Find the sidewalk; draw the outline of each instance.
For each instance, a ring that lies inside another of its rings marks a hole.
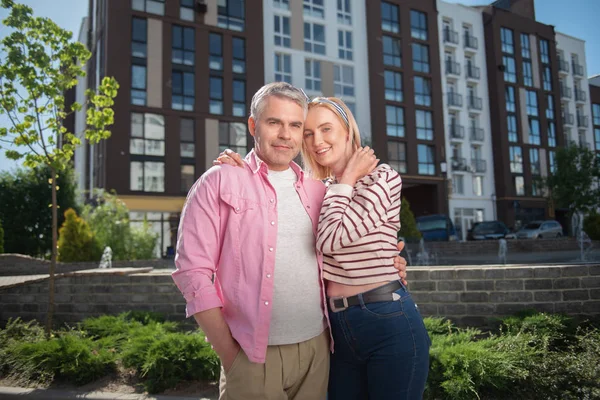
[[[74,399],[105,400],[216,400],[218,397],[210,398],[189,397],[161,395],[127,394],[96,391],[92,392],[46,389],[37,389],[14,387],[8,387],[0,386],[0,399],[24,399],[22,398],[43,400]]]

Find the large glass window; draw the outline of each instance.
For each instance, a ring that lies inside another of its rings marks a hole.
[[[521,147],[516,146],[512,146],[509,148],[510,164],[510,169],[511,173],[523,173],[523,164],[522,151]]]
[[[273,3],[276,8],[280,8],[285,10],[289,10],[290,8],[289,0],[273,0]]]
[[[245,65],[246,67],[245,58],[245,39],[241,38],[234,37],[232,40],[233,48],[233,58],[232,69],[233,73],[241,74],[245,74]]]
[[[279,46],[290,48],[291,44],[290,24],[289,17],[278,15],[274,15],[274,45]]]
[[[402,142],[389,141],[387,142],[388,156],[388,164],[399,173],[406,173],[407,171],[406,148],[406,144]]]
[[[239,80],[233,80],[233,98],[232,115],[242,117],[246,116],[246,81],[237,79]]]
[[[504,80],[507,82],[517,83],[515,61],[514,57],[507,56],[503,56],[504,76]]]
[[[550,151],[548,152],[549,158],[549,165],[550,173],[554,173],[556,170],[556,155],[555,151]]]
[[[177,26],[178,25],[173,25],[172,30],[172,64],[194,65],[195,45],[195,32],[194,28]]]
[[[386,105],[386,132],[388,136],[397,137],[404,137],[405,135],[404,108],[400,107],[391,105]]]
[[[552,91],[552,77],[551,70],[550,66],[545,65],[543,68],[543,86],[544,90],[548,91]]]
[[[354,84],[353,67],[349,66],[334,65],[334,94],[337,96],[354,96]]]
[[[195,11],[194,9],[195,5],[195,1],[193,0],[180,0],[180,19],[193,22],[195,19]]]
[[[502,51],[504,53],[510,54],[514,54],[514,46],[513,31],[507,28],[502,27],[501,29],[501,33]]]
[[[147,20],[145,19],[133,17],[132,22],[132,56],[139,58],[147,58]]]
[[[539,153],[539,149],[535,148],[531,148],[530,150],[529,148],[530,166],[530,171],[532,175],[540,175],[540,166]]]
[[[533,86],[533,78],[532,63],[529,61],[523,61],[523,77],[524,85],[527,86]]]
[[[321,91],[321,65],[320,61],[314,60],[305,60],[305,88],[312,91],[319,92]]]
[[[421,175],[435,175],[435,147],[430,145],[418,144],[418,173]]]
[[[339,24],[343,24],[350,25],[352,24],[351,9],[351,5],[350,0],[337,0],[337,19]]]
[[[515,194],[519,196],[524,196],[525,194],[524,176],[515,176],[514,179],[515,190]]]
[[[132,9],[134,10],[160,15],[164,15],[165,0],[132,0]]]
[[[399,39],[394,38],[387,36],[382,36],[383,46],[383,60],[385,65],[393,66],[397,67],[401,67],[401,44]]]
[[[556,126],[554,122],[550,121],[548,123],[548,146],[552,147],[556,147],[557,143],[556,142]]]
[[[537,94],[535,91],[529,90],[526,93],[526,95],[527,115],[537,117],[538,115],[538,109]]]
[[[398,72],[390,71],[386,70],[384,73],[385,89],[385,99],[393,101],[401,102],[403,101],[402,78],[402,74]]]
[[[600,128],[597,127],[593,129],[595,130],[594,131],[595,147],[596,151],[600,151]]]
[[[554,119],[555,118],[555,114],[554,101],[553,95],[549,94],[547,96],[547,101],[546,118],[550,119]]]
[[[181,158],[195,159],[195,137],[194,120],[189,118],[180,118],[180,154]]]
[[[130,164],[130,191],[157,192],[164,192],[165,173],[164,170],[164,162],[150,161],[132,161]]]
[[[456,174],[452,176],[452,193],[455,194],[463,195],[464,193],[464,179],[462,175],[460,175]]]
[[[228,148],[238,153],[243,156],[245,156],[247,151],[247,143],[246,124],[242,123],[224,122],[219,121],[219,149],[221,152]]]
[[[181,173],[180,177],[181,181],[181,192],[187,193],[193,185],[195,181],[195,166],[190,164],[181,165]]]
[[[162,115],[146,113],[147,114],[137,113],[131,113],[131,120],[130,155],[165,156],[165,129],[164,118]]]
[[[291,56],[287,54],[275,53],[275,81],[286,82],[290,83],[290,85],[292,81],[291,76]]]
[[[325,29],[324,25],[313,23],[304,22],[304,50],[318,54],[325,54]]]
[[[147,79],[147,70],[146,66],[142,65],[135,65],[135,63],[132,67],[132,75],[131,98],[131,104],[145,106],[146,104],[146,99],[147,95],[146,91]]]
[[[540,55],[542,63],[547,64],[549,64],[549,43],[546,39],[541,39],[540,42]]]
[[[540,145],[541,143],[540,128],[540,124],[538,119],[530,117],[529,118],[529,144]]]
[[[431,83],[430,79],[418,76],[414,76],[415,94],[415,104],[425,106],[431,106]]]
[[[209,62],[209,68],[212,70],[223,70],[223,56],[222,35],[215,33],[209,33],[209,55],[210,53]]]
[[[506,111],[509,112],[515,112],[516,108],[515,91],[514,87],[512,86],[506,86],[505,90],[506,104]]]
[[[593,125],[599,125],[600,127],[600,104],[593,103],[592,106]]]
[[[476,196],[484,196],[483,183],[483,176],[474,176],[473,179],[473,194]]]
[[[417,135],[417,139],[424,140],[433,140],[434,133],[433,130],[433,119],[431,111],[420,110],[416,110],[416,121]]]
[[[190,72],[174,71],[172,73],[172,108],[177,110],[192,111],[194,110],[195,96],[195,90],[194,73]]]
[[[304,15],[307,16],[319,18],[324,18],[325,14],[324,7],[324,0],[304,0]]]
[[[529,35],[524,33],[520,33],[521,45],[521,53],[523,58],[527,59],[531,59],[531,55],[530,44]]]
[[[392,4],[382,1],[381,6],[382,30],[395,33],[399,33],[399,9],[397,5]]]
[[[352,32],[348,31],[338,30],[338,55],[340,59],[353,60],[353,51]]]
[[[507,122],[508,138],[509,142],[517,142],[518,140],[517,120],[516,115],[510,113],[507,117]]]
[[[413,57],[413,67],[414,71],[426,73],[430,73],[429,52],[429,46],[417,43],[412,43]]]
[[[411,10],[410,14],[411,24],[411,37],[422,40],[428,40],[427,23],[427,17],[425,13],[419,11]]]
[[[218,27],[238,31],[244,31],[245,25],[245,0],[218,0]]]
[[[216,114],[220,115],[223,114],[223,78],[219,77],[211,76],[209,82],[209,112],[212,114]]]

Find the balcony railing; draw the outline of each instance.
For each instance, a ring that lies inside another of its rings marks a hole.
[[[486,169],[487,165],[485,160],[479,159],[472,159],[471,161],[471,165],[475,173],[481,173],[486,172]]]
[[[466,74],[467,78],[476,79],[480,79],[480,68],[477,67],[471,64],[466,64],[465,66]]]
[[[465,158],[460,158],[452,157],[451,160],[451,167],[452,171],[466,171],[468,170],[468,166]]]
[[[575,100],[581,102],[585,102],[587,98],[586,93],[585,91],[575,88]]]
[[[450,137],[453,139],[463,139],[465,130],[463,126],[458,124],[451,124],[447,127],[449,128]]]
[[[589,127],[588,126],[588,117],[583,115],[578,115],[577,118],[577,123],[578,127],[585,128]]]
[[[448,99],[448,105],[451,106],[458,107],[462,107],[463,103],[462,95],[458,93],[453,92],[449,92],[447,93]]]
[[[478,42],[477,38],[467,33],[465,33],[464,38],[465,48],[475,49],[475,51],[478,47]]]
[[[482,105],[482,99],[481,97],[473,96],[468,96],[467,98],[468,104],[468,108],[474,110],[482,110],[483,106]]]
[[[576,76],[583,76],[584,74],[583,66],[579,64],[575,63],[572,63],[573,70],[573,74]]]
[[[560,86],[560,92],[561,98],[563,98],[570,99],[572,96],[571,88],[563,84],[561,85]]]
[[[443,29],[443,38],[445,43],[456,44],[460,43],[459,42],[459,37],[458,32],[455,31],[448,28]]]
[[[569,63],[564,60],[563,60],[560,58],[558,58],[559,70],[559,72],[568,73],[569,73]]]
[[[445,71],[447,75],[460,75],[460,66],[461,65],[456,62],[448,60],[446,60],[445,63]]]
[[[574,116],[572,113],[564,112],[562,113],[562,117],[564,125],[573,125],[574,123]]]
[[[484,132],[483,128],[471,127],[470,129],[469,127],[470,135],[470,139],[473,141],[484,141]]]

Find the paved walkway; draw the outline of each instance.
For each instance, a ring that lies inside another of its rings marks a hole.
[[[216,397],[212,398],[186,397],[178,396],[156,395],[134,394],[126,394],[110,392],[103,392],[99,391],[91,392],[72,391],[48,389],[37,389],[14,387],[6,387],[0,386],[0,399],[21,399],[25,398],[30,399],[48,400],[78,399],[101,400],[192,400],[216,400]]]

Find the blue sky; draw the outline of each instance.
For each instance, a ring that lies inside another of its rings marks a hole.
[[[540,22],[555,26],[557,31],[582,39],[586,41],[586,51],[588,75],[600,74],[600,25],[597,19],[600,14],[600,0],[536,0],[536,19]],[[87,13],[88,0],[17,0],[32,7],[37,15],[51,18],[62,27],[72,31],[75,37],[78,33],[81,20]],[[0,171],[11,170],[16,167],[18,163],[5,159],[4,150],[0,150]],[[492,1],[478,0],[444,0],[450,2],[468,5],[477,5],[488,4]],[[6,28],[0,24],[0,38],[6,36]],[[6,18],[6,12],[0,11],[0,19]],[[5,120],[0,117],[0,124],[5,124]],[[267,3],[270,0],[262,0]]]

